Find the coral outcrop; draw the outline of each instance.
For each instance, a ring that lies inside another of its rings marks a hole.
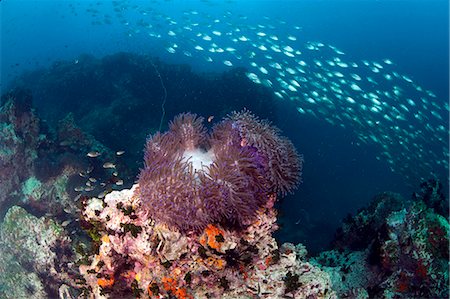
[[[2,96],[2,103],[0,107],[0,206],[0,220],[9,207],[16,205],[22,205],[37,215],[51,214],[62,218],[68,213],[78,217],[76,204],[74,200],[80,194],[73,189],[86,182],[81,182],[80,174],[86,176],[86,169],[92,172],[93,166],[87,163],[86,154],[91,151],[98,151],[103,153],[101,160],[107,159],[111,161],[115,154],[99,142],[91,135],[84,132],[75,124],[73,117],[69,115],[60,121],[55,128],[48,127],[45,122],[39,118],[32,106],[32,96],[29,90],[17,88]],[[83,190],[85,194],[91,195],[101,193],[92,186],[86,186]]]
[[[405,201],[400,195],[388,192],[376,196],[369,207],[361,210],[354,217],[348,218],[336,237],[333,250],[322,252],[312,263],[319,266],[330,275],[338,297],[349,298],[449,298],[449,276],[448,271],[450,226],[448,218],[442,216],[442,207],[447,206],[445,198],[441,192],[443,187],[435,180],[430,180],[421,184],[422,192],[414,194],[412,201]]]
[[[275,203],[277,196],[293,189],[299,180],[302,160],[291,143],[279,135],[279,131],[268,123],[260,120],[245,110],[232,115],[216,125],[209,137],[202,123],[203,119],[192,114],[182,114],[174,119],[168,132],[151,136],[146,145],[145,166],[140,175],[138,184],[129,189],[108,193],[104,199],[93,198],[86,201],[83,215],[86,227],[95,237],[97,250],[86,265],[79,266],[86,283],[86,293],[97,298],[126,298],[131,297],[172,298],[333,298],[334,294],[327,274],[305,261],[306,249],[290,244],[279,246],[271,234],[277,229]]]
[[[31,93],[25,90],[20,89],[16,89],[2,96],[2,104],[0,108],[0,183],[1,187],[0,198],[0,211],[7,210],[8,206],[15,201],[11,194],[15,192],[23,181],[33,173],[34,167],[34,161],[37,156],[37,149],[42,140],[42,136],[40,136],[40,122],[31,107],[32,103]]]
[[[276,220],[276,212],[273,207],[275,197],[271,196],[258,210],[252,223],[243,230],[233,230],[223,226],[210,224],[206,226],[202,232],[186,234],[170,228],[163,223],[149,218],[143,206],[147,203],[140,198],[139,186],[135,184],[134,188],[110,193],[102,200],[93,198],[87,202],[84,217],[95,227],[98,237],[98,250],[88,265],[81,265],[80,270],[84,277],[87,285],[86,292],[96,298],[131,298],[135,297],[148,298],[334,298],[329,275],[307,262],[305,258],[306,252],[305,247],[286,244],[279,247],[271,234],[277,229]]]
[[[72,284],[73,279],[68,276],[70,263],[74,254],[71,248],[70,239],[61,225],[48,218],[38,218],[30,214],[21,207],[13,206],[8,210],[3,221],[0,226],[0,287],[0,298],[46,298],[57,295],[58,289],[62,283]]]
[[[79,215],[78,198],[103,192],[99,187],[101,177],[96,173],[97,179],[88,177],[88,172],[94,175],[94,165],[89,165],[86,153],[92,150],[101,150],[104,158],[115,155],[92,137],[81,130],[75,125],[73,118],[67,117],[54,128],[48,127],[45,121],[41,120],[32,107],[32,95],[28,90],[17,88],[3,95],[0,110],[0,220],[1,224],[0,233],[0,298],[56,298],[59,292],[66,294],[64,298],[68,298],[77,292],[74,289],[78,268],[73,265],[79,257],[75,252],[75,247],[81,244],[87,243],[77,222]],[[106,181],[105,186],[109,187],[115,183]],[[103,169],[99,160],[95,168]]]
[[[0,206],[6,211],[0,227],[0,298],[306,298],[445,298],[449,296],[448,284],[449,234],[448,205],[440,183],[434,179],[424,182],[410,200],[405,200],[398,194],[386,192],[376,196],[370,206],[347,218],[329,250],[311,259],[301,244],[278,244],[272,236],[277,229],[275,203],[278,198],[293,190],[300,180],[302,159],[293,146],[275,127],[246,111],[233,113],[218,123],[208,132],[201,117],[189,113],[178,116],[170,123],[168,132],[154,134],[147,141],[143,167],[138,182],[129,189],[110,192],[115,188],[123,188],[123,180],[117,176],[120,166],[115,164],[122,153],[116,155],[80,129],[70,115],[63,119],[56,130],[50,130],[36,116],[31,108],[31,95],[24,90],[16,90],[4,96],[0,114],[0,133],[3,141],[0,145]]]

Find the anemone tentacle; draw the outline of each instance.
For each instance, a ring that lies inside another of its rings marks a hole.
[[[211,223],[223,224],[239,229],[246,227],[255,217],[259,208],[265,204],[271,194],[275,193],[284,194],[293,190],[300,180],[300,173],[303,160],[290,141],[280,135],[280,130],[273,126],[268,121],[260,120],[248,111],[234,112],[214,127],[209,137],[203,123],[203,118],[191,113],[180,114],[169,124],[169,131],[163,134],[157,132],[147,140],[144,158],[145,165],[139,176],[140,194],[149,216],[183,232],[199,232]]]

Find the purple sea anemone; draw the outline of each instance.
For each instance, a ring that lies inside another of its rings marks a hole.
[[[198,148],[202,146],[205,146],[205,142],[207,137],[207,130],[203,125],[204,117],[198,117],[194,114],[188,113],[182,113],[175,117],[173,121],[169,125],[170,132],[172,132],[180,142],[182,147],[186,150],[190,151]]]
[[[279,135],[279,130],[272,126],[267,122],[261,121],[247,111],[234,113],[214,127],[212,134],[208,137],[207,132],[203,125],[203,118],[187,113],[179,115],[170,124],[168,132],[155,134],[148,139],[144,158],[145,166],[139,175],[140,194],[150,217],[163,222],[184,232],[193,231],[197,232],[205,228],[208,223],[218,223],[229,227],[242,228],[249,224],[254,218],[258,209],[266,202],[269,194],[276,193],[283,194],[293,189],[299,181],[302,161],[291,142]]]
[[[264,157],[266,161],[266,178],[271,184],[270,188],[272,192],[284,195],[293,190],[297,185],[300,180],[303,160],[303,156],[299,155],[292,143],[286,138],[280,135],[280,130],[272,125],[267,120],[260,120],[248,111],[245,110],[241,112],[234,112],[229,116],[229,120],[233,122],[238,129],[242,139],[243,145],[255,147],[260,155]]]

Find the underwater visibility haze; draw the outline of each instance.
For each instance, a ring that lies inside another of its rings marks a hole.
[[[0,298],[448,298],[449,220],[449,3],[443,0],[359,1],[354,0],[242,1],[235,0],[67,1],[0,0],[1,35],[0,180]]]

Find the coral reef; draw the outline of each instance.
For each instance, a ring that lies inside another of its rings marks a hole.
[[[361,208],[355,216],[348,215],[344,221],[342,227],[337,230],[336,235],[333,241],[333,247],[340,250],[348,249],[355,250],[361,250],[365,249],[373,242],[373,238],[377,236],[378,232],[382,230],[385,224],[387,215],[393,212],[402,210],[406,206],[406,202],[399,194],[391,192],[385,192],[375,196],[367,208]]]
[[[139,181],[133,188],[107,194],[104,199],[93,198],[86,201],[83,214],[87,229],[95,231],[96,251],[87,265],[80,266],[80,270],[86,281],[87,290],[92,296],[100,298],[121,298],[146,296],[157,298],[333,298],[329,276],[305,261],[306,250],[301,246],[286,244],[279,247],[272,235],[277,228],[274,205],[278,193],[285,193],[295,187],[300,176],[301,160],[292,145],[282,137],[275,128],[246,111],[233,114],[215,126],[209,137],[202,123],[203,119],[192,114],[182,114],[174,119],[168,132],[151,136],[147,142],[145,156],[145,167],[140,174]]]
[[[4,213],[0,229],[0,298],[242,298],[445,298],[449,297],[448,282],[449,236],[448,203],[437,180],[424,181],[411,200],[405,200],[398,194],[386,192],[376,196],[368,208],[362,209],[353,217],[348,216],[329,250],[311,259],[302,245],[278,244],[272,236],[277,229],[275,203],[278,198],[293,190],[299,182],[303,159],[275,127],[246,111],[232,113],[219,122],[208,132],[202,118],[188,113],[179,115],[170,123],[168,132],[153,134],[147,141],[143,167],[137,184],[121,191],[111,191],[123,187],[123,180],[118,177],[120,155],[110,150],[77,125],[73,116],[68,115],[52,128],[38,118],[32,107],[32,98],[28,91],[16,89],[2,97],[0,112],[0,210]]]
[[[203,119],[193,114],[182,114],[174,119],[168,132],[151,136],[147,142],[144,160],[146,165],[139,175],[140,197],[145,203],[143,208],[147,210],[150,217],[185,232],[203,230],[207,224],[220,224],[228,226],[244,227],[253,221],[257,211],[264,204],[270,194],[284,194],[294,188],[299,182],[302,160],[291,143],[280,135],[278,130],[267,122],[260,120],[247,111],[234,113],[214,127],[210,138],[203,125]]]
[[[0,232],[0,298],[56,298],[59,292],[66,294],[76,294],[74,284],[78,270],[74,263],[82,256],[75,254],[75,247],[89,248],[89,243],[78,223],[80,209],[78,199],[106,191],[99,188],[102,181],[96,169],[100,168],[103,172],[102,160],[115,155],[91,136],[78,128],[70,116],[65,118],[54,128],[48,127],[45,121],[41,120],[32,108],[32,97],[29,91],[17,88],[2,96],[2,105],[0,109],[0,218],[2,222]],[[102,158],[95,161],[86,157],[86,152],[99,149],[103,154]],[[118,180],[117,176],[113,176],[114,180],[103,187],[108,188]],[[92,178],[87,174],[96,175],[98,179]]]
[[[0,211],[5,211],[14,200],[11,194],[15,192],[23,181],[33,173],[33,165],[37,155],[36,149],[42,141],[42,136],[40,136],[40,123],[34,112],[31,108],[31,95],[28,91],[20,89],[16,89],[2,96],[2,105],[0,108],[0,136],[1,140],[0,145],[0,183],[1,187],[0,198]]]
[[[14,206],[8,210],[0,227],[0,286],[0,298],[46,298],[56,296],[59,286],[63,283],[72,284],[73,279],[68,276],[70,264],[74,254],[71,248],[71,240],[67,235],[63,227],[52,220],[47,218],[38,218],[28,213],[22,207]]]
[[[421,183],[420,188],[421,188],[420,192],[413,193],[413,199],[418,200],[422,200],[428,207],[433,209],[437,213],[445,217],[449,217],[449,203],[445,196],[443,192],[443,187],[442,183],[435,179],[431,179]]]
[[[4,213],[13,205],[19,205],[31,208],[36,215],[51,214],[55,216],[62,216],[68,213],[78,217],[76,205],[74,199],[80,194],[73,189],[81,184],[80,173],[84,174],[94,165],[89,165],[86,160],[86,153],[95,150],[103,153],[102,160],[112,160],[114,153],[99,142],[92,135],[84,133],[74,122],[73,116],[69,115],[62,119],[55,128],[49,127],[37,115],[32,106],[32,94],[27,90],[17,88],[2,96],[2,105],[0,109],[0,167],[0,183],[2,192],[0,192],[0,211]]]
[[[313,264],[320,265],[323,270],[329,273],[339,297],[346,298],[448,298],[449,294],[448,282],[449,238],[450,228],[448,218],[442,216],[440,207],[445,206],[445,199],[438,191],[439,183],[434,180],[430,180],[421,184],[422,192],[414,194],[412,201],[405,201],[398,194],[386,193],[376,196],[369,208],[360,210],[356,216],[347,219],[343,227],[338,233],[335,241],[333,250],[322,253],[313,260]]]
[[[276,197],[272,196],[258,210],[254,221],[243,230],[238,231],[209,223],[200,234],[185,234],[168,227],[163,223],[149,218],[143,205],[147,204],[140,197],[139,186],[135,185],[132,189],[111,192],[102,200],[94,198],[88,201],[84,213],[85,219],[96,226],[98,237],[98,250],[88,265],[79,266],[91,295],[97,298],[130,298],[134,297],[169,298],[334,298],[328,274],[313,266],[305,260],[306,251],[303,247],[286,244],[279,247],[271,234],[276,228],[276,213],[273,206]]]

